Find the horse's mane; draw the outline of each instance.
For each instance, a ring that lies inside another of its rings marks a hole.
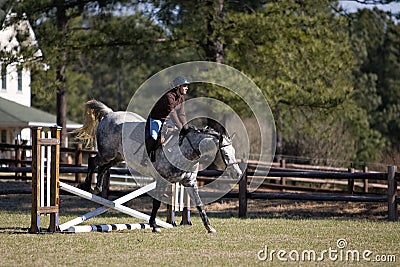
[[[190,131],[201,133],[212,135],[216,137],[216,138],[220,138],[222,134],[223,135],[226,135],[226,131],[222,132],[222,133],[208,126],[206,126],[202,128],[198,128],[191,126],[189,128]]]

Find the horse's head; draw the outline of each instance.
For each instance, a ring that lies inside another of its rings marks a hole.
[[[184,139],[186,139],[188,144],[187,146],[189,153],[186,153],[188,159],[200,159],[204,157],[210,168],[222,170],[227,170],[229,176],[235,179],[241,178],[242,172],[237,163],[235,155],[235,150],[232,144],[232,140],[233,136],[229,136],[225,133],[219,133],[212,129],[207,127],[200,129],[193,127],[191,127],[187,133],[181,137],[181,145]],[[210,158],[213,161],[209,161]]]
[[[215,137],[215,139],[218,150],[215,151],[216,154],[213,155],[214,158],[209,167],[211,169],[227,170],[229,176],[235,179],[239,179],[242,175],[242,172],[236,160],[235,149],[232,144],[233,138],[235,134],[229,136],[224,130],[222,134],[214,131],[213,129],[205,128],[206,131],[209,130],[211,134]]]
[[[235,149],[232,144],[232,141],[235,134],[234,133],[231,137],[225,134],[221,134],[219,138],[219,150],[217,154],[213,163],[215,166],[221,169],[226,169],[228,173],[229,176],[235,179],[239,179],[242,175],[243,174],[236,160],[235,151]]]

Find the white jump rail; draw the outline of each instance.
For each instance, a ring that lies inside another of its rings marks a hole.
[[[149,222],[150,216],[122,205],[121,203],[123,203],[129,200],[125,200],[130,197],[128,197],[122,200],[118,199],[120,201],[111,201],[90,193],[72,186],[62,182],[60,182],[60,189],[83,198],[105,206],[105,207],[100,209],[105,209],[109,208],[142,220]],[[170,228],[174,227],[170,224],[157,219],[156,224],[164,228]],[[85,221],[84,215],[73,220],[74,222],[79,221]],[[65,230],[72,226],[67,224],[68,225],[63,225],[63,229]],[[150,191],[151,189],[147,190]],[[132,192],[133,193],[136,191]],[[61,226],[60,229],[61,231]]]
[[[89,219],[102,214],[110,209],[111,208],[105,207],[107,206],[102,206],[92,211],[78,217],[70,221],[64,223],[59,226],[60,231],[65,231],[72,227],[81,223]],[[146,193],[155,188],[156,184],[155,182],[152,183],[136,190],[124,196],[119,198],[112,202],[119,204],[123,204],[141,195]]]

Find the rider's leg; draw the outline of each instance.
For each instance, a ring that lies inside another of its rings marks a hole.
[[[150,135],[149,137],[145,136],[145,149],[143,154],[143,158],[141,162],[142,166],[146,166],[148,161],[148,157],[150,157],[151,152],[155,150],[157,146],[159,133],[162,126],[162,121],[160,120],[155,120],[150,118],[149,121]]]

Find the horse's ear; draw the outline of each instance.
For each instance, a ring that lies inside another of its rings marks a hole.
[[[224,136],[225,135],[221,134],[219,136],[219,141],[221,144],[224,140]]]
[[[235,136],[236,136],[236,132],[235,132],[229,137],[232,142]]]

